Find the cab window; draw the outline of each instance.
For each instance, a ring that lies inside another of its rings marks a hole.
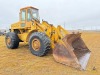
[[[25,10],[22,10],[21,16],[21,20],[24,21],[25,21],[26,14]]]
[[[31,16],[31,12],[29,8],[28,11],[27,18],[28,16],[27,21],[31,21],[32,17]]]

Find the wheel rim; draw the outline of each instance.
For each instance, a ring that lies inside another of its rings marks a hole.
[[[38,51],[40,49],[41,45],[39,39],[35,39],[37,38],[33,39],[32,44],[32,48],[36,51]]]
[[[11,40],[9,36],[6,40],[7,45],[10,45],[11,44]]]

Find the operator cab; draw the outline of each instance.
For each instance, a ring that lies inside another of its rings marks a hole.
[[[20,11],[20,18],[19,23],[20,21],[20,27],[23,28],[31,28],[32,23],[35,21],[41,22],[39,20],[39,12],[37,11],[40,11],[36,8],[30,6],[30,7],[21,8]]]
[[[31,7],[27,7],[20,9],[20,21],[24,21],[28,22],[32,20],[39,20],[39,16],[38,9],[30,6]]]

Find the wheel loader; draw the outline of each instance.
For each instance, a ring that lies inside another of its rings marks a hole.
[[[36,8],[31,6],[29,6],[27,7],[21,8],[20,11],[19,16],[20,16],[19,20],[20,18],[19,22],[15,23],[11,25],[11,31],[6,34],[5,41],[7,48],[11,49],[15,49],[18,48],[20,42],[23,42],[28,43],[29,47],[29,49],[33,55],[39,56],[41,57],[47,54],[48,52],[48,51],[52,50],[53,56],[56,61],[62,64],[73,67],[80,70],[85,70],[90,56],[90,51],[85,44],[81,37],[81,33],[70,33],[62,27],[59,24],[56,28],[54,25],[50,24],[46,21],[44,21],[40,22],[39,17],[39,9]]]

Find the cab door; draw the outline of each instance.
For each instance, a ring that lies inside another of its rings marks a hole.
[[[25,28],[26,24],[26,10],[24,8],[22,11],[21,9],[20,20],[21,24],[21,28]]]
[[[27,28],[31,28],[32,22],[32,20],[31,22],[32,18],[31,9],[27,9],[27,17],[26,26]]]

